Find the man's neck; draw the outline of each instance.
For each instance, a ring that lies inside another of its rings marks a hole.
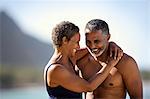
[[[103,53],[101,53],[103,54],[96,58],[100,61],[105,62],[106,62],[108,58],[109,53],[108,50],[108,46]]]

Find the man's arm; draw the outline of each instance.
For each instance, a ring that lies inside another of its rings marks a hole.
[[[123,78],[124,83],[126,88],[127,88],[128,93],[131,99],[143,99],[143,92],[142,81],[140,76],[140,72],[138,68],[137,64],[133,58],[129,56],[125,55],[123,57],[122,65],[120,65],[121,71]]]
[[[76,52],[75,57],[77,61],[79,60],[89,53],[88,49],[86,48],[81,48],[83,49],[78,49]]]
[[[114,57],[112,58],[117,59],[117,57],[120,57],[120,59],[123,55],[123,50],[114,42],[109,42],[109,49],[110,57]],[[89,54],[89,52],[87,48],[81,48],[83,49],[78,49],[76,52],[75,56],[75,60],[78,61],[84,57],[85,55]],[[113,56],[113,54],[114,54],[114,55]]]

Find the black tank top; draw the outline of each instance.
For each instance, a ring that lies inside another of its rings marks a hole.
[[[64,88],[60,86],[56,87],[52,87],[48,86],[47,81],[47,73],[48,69],[51,65],[47,68],[46,73],[46,88],[48,93],[50,97],[48,98],[53,99],[81,99],[82,98],[82,94],[80,93],[74,92]]]

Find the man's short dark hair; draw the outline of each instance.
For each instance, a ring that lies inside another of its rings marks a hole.
[[[90,32],[95,32],[99,30],[102,30],[102,33],[105,34],[109,34],[109,29],[108,25],[105,21],[98,19],[92,19],[94,20],[90,20],[86,25],[85,30],[87,34],[87,29],[89,33]]]

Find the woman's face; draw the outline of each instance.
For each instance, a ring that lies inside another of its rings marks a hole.
[[[79,43],[80,39],[80,35],[81,34],[77,33],[69,40],[68,45],[68,50],[72,57],[73,56],[74,56],[77,49],[81,48],[80,47]]]

